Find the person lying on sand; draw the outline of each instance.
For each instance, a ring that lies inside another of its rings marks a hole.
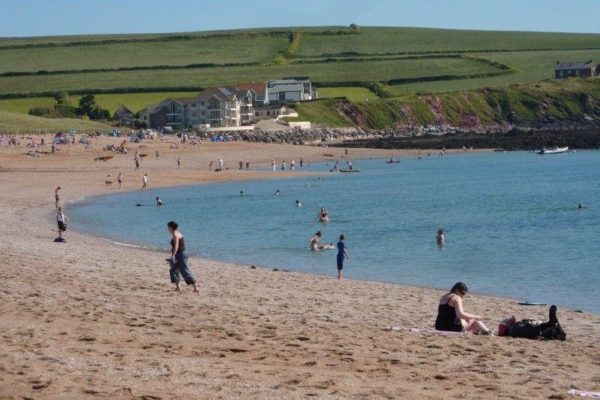
[[[466,284],[459,282],[452,287],[451,291],[443,296],[439,302],[438,313],[435,324],[435,329],[441,331],[446,331],[465,332],[477,334],[489,335],[490,331],[480,320],[481,316],[470,314],[464,311],[462,301],[468,291]]]

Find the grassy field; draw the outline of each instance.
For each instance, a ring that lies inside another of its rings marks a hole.
[[[322,100],[295,104],[294,108],[298,113],[298,118],[285,118],[289,121],[310,121],[314,124],[333,127],[349,127],[354,126],[350,121],[343,117],[337,112],[336,105],[337,102],[333,99],[326,99]]]
[[[385,28],[365,27],[360,29],[360,33],[355,35],[328,36],[322,35],[312,35],[304,37],[297,56],[317,57],[327,54],[395,54],[411,52],[423,53],[432,52],[468,52],[498,50],[559,49],[577,49],[600,48],[600,35],[594,34],[537,33],[527,32],[507,32],[406,28]]]
[[[124,105],[134,112],[138,111],[150,104],[156,104],[167,98],[171,98],[190,97],[195,95],[199,92],[151,92],[147,93],[100,94],[96,96],[96,102],[103,108],[108,109],[112,115],[120,105]],[[42,97],[38,98],[6,99],[0,99],[0,111],[27,113],[31,107],[53,107],[55,103],[54,99],[50,97]],[[78,104],[80,96],[71,96],[71,101],[74,105]]]
[[[95,131],[108,132],[113,128],[107,125],[87,120],[79,119],[50,119],[32,116],[20,113],[13,113],[0,111],[0,134],[9,133],[22,133],[20,134],[59,132],[67,131],[73,128],[81,132],[88,132]]]
[[[517,83],[525,83],[536,82],[550,79],[554,74],[553,67],[556,60],[600,60],[600,49],[594,50],[552,51],[507,52],[482,53],[477,56],[512,66],[515,72],[510,74],[484,78],[439,81],[435,82],[420,82],[389,86],[388,89],[396,96],[413,93],[439,93],[480,88],[505,86]]]
[[[19,93],[33,93],[63,91],[88,90],[94,93],[94,89],[108,90],[116,88],[149,88],[162,87],[173,88],[177,87],[198,88],[220,85],[235,85],[236,83],[265,81],[274,77],[307,75],[316,83],[363,81],[364,82],[449,75],[457,74],[462,75],[466,74],[497,73],[498,69],[484,63],[458,58],[439,58],[425,61],[409,59],[374,61],[304,64],[277,65],[273,66],[217,67],[193,69],[103,72],[79,74],[42,75],[19,77],[0,77],[0,94]]]
[[[420,105],[412,100],[411,94],[448,93],[470,89],[505,87],[514,84],[539,82],[553,78],[553,66],[556,60],[573,61],[600,60],[600,34],[590,34],[475,31],[409,28],[360,27],[357,31],[346,27],[299,27],[163,34],[74,36],[0,39],[0,79],[0,96],[27,97],[0,101],[0,110],[22,113],[35,106],[52,106],[52,100],[44,96],[61,91],[76,93],[90,92],[96,94],[99,104],[112,112],[122,103],[134,111],[168,97],[186,96],[185,91],[199,90],[210,86],[262,81],[289,76],[308,76],[318,85],[321,98],[345,97],[359,105],[378,100],[375,94],[366,89],[376,87],[378,95],[410,102],[418,110]],[[301,113],[317,119],[329,119],[332,124],[348,124],[331,116],[319,117],[318,112],[331,113],[333,102],[328,101],[298,107]],[[393,122],[395,110],[388,109],[381,114]],[[398,102],[390,101],[382,108],[399,106]],[[199,68],[197,64],[211,64],[219,66]],[[80,72],[88,69],[103,70],[95,72]],[[135,68],[127,71],[116,71],[120,68]],[[51,72],[30,75],[39,71]],[[448,98],[448,105],[455,100]]]
[[[318,89],[318,95],[320,99],[331,98],[338,98],[343,97],[353,102],[362,102],[372,100],[379,98],[378,96],[368,89],[363,87],[323,87]]]
[[[0,49],[0,73],[13,72],[24,72],[97,69],[113,69],[125,67],[180,66],[192,64],[213,63],[217,64],[236,63],[267,63],[280,51],[284,50],[288,44],[288,38],[282,37],[244,37],[234,40],[225,37],[217,38],[158,42],[138,43],[133,42],[125,43],[79,46],[35,48]]]

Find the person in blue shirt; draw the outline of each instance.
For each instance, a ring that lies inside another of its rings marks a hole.
[[[338,272],[337,276],[338,280],[343,278],[343,267],[344,259],[350,259],[344,242],[345,238],[344,235],[340,235],[339,242],[338,240],[337,247],[338,251],[337,258],[337,268]]]

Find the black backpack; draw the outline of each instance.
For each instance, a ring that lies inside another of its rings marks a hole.
[[[534,339],[538,338],[541,334],[541,329],[540,324],[534,323],[533,321],[525,319],[521,321],[516,322],[510,327],[509,331],[509,335],[515,338],[523,338]]]

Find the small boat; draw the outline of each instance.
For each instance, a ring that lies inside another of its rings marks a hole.
[[[340,169],[339,172],[344,173],[356,173],[361,171],[357,169],[356,169]]]
[[[398,160],[389,160],[387,161],[386,162],[386,163],[391,164],[396,164],[401,162]]]
[[[537,153],[539,154],[558,154],[567,152],[569,149],[568,145],[564,147],[558,147],[548,148],[544,148]]]

